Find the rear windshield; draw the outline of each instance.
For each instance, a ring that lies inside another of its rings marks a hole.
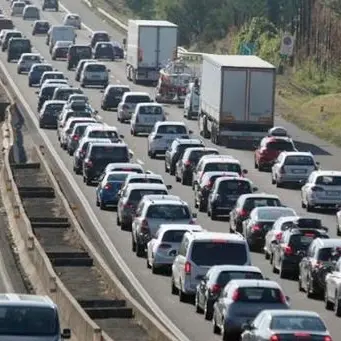
[[[14,3],[14,7],[13,5],[14,9],[16,7],[25,7],[26,5],[26,3],[22,2],[18,2]]]
[[[330,261],[335,258],[333,255],[335,251],[336,248],[339,253],[341,250],[341,244],[340,242],[340,246],[333,248],[329,247],[323,248],[320,249],[318,253],[318,257],[317,257],[319,261]]]
[[[225,180],[220,183],[219,186],[218,190],[219,194],[240,194],[238,195],[250,193],[252,192],[250,183],[248,181],[238,180]]]
[[[86,71],[91,72],[106,72],[106,67],[103,65],[93,64],[89,64],[86,69]]]
[[[223,265],[221,264],[234,265],[245,265],[248,260],[247,255],[247,251],[244,243],[236,243],[230,242],[223,240],[225,241],[198,241],[193,243],[192,250],[191,259],[195,264],[204,266]]]
[[[91,118],[91,113],[87,112],[78,112],[72,111],[68,113],[67,113],[65,118],[65,122],[71,117],[87,117]]]
[[[42,28],[44,27],[49,28],[50,26],[48,22],[38,22],[34,25],[36,25],[36,27]]]
[[[10,32],[6,34],[6,39],[8,39],[8,40],[13,37],[20,37],[18,38],[22,37],[22,34],[19,32]]]
[[[147,213],[147,217],[152,219],[171,220],[171,221],[176,220],[182,220],[189,219],[190,217],[190,213],[188,207],[184,205],[154,205],[150,206]]]
[[[274,206],[274,207],[278,206],[282,206],[281,202],[277,199],[273,198],[265,198],[259,197],[261,198],[250,198],[246,199],[245,203],[243,208],[248,211],[250,211],[254,208],[256,207],[269,206]]]
[[[322,223],[320,219],[312,218],[313,219],[305,218],[299,218],[295,223],[296,226],[300,228],[314,228],[319,229],[322,227]]]
[[[88,136],[90,138],[118,138],[117,133],[117,131],[113,130],[93,130],[95,131],[91,131]]]
[[[75,55],[76,54],[82,54],[80,55],[87,54],[91,54],[91,47],[89,46],[75,46],[73,47],[72,48],[72,49]]]
[[[121,147],[113,146],[107,145],[109,146],[93,146],[92,148],[91,155],[92,153],[92,158],[98,159],[103,158],[107,158],[124,159],[129,157],[127,148],[125,147]]]
[[[161,107],[157,106],[142,106],[139,110],[139,114],[144,115],[161,115],[163,112]]]
[[[341,176],[318,176],[316,180],[316,184],[326,186],[341,186]]]
[[[39,56],[31,55],[27,55],[26,57],[25,55],[23,59],[26,61],[40,61],[41,59],[41,57]]]
[[[290,166],[294,165],[303,166],[314,166],[315,164],[313,158],[309,156],[295,156],[291,155],[293,156],[287,156],[285,160],[284,165]]]
[[[54,103],[52,104],[53,103],[49,104],[45,107],[45,112],[50,113],[52,113],[58,115],[61,111],[63,108],[64,104],[62,103]]]
[[[150,183],[159,184],[163,184],[163,181],[161,179],[151,178],[134,178],[130,180],[129,179],[129,183]]]
[[[140,174],[143,173],[143,170],[138,168],[120,167],[118,167],[116,168],[115,166],[115,168],[111,170],[114,171],[122,171],[136,173]]]
[[[52,73],[44,75],[44,80],[51,79],[64,79],[64,75],[60,73]]]
[[[76,126],[75,133],[75,134],[80,135],[82,135],[87,127],[86,125],[81,125],[77,127]]]
[[[225,172],[235,172],[240,174],[241,172],[241,168],[239,164],[227,162],[209,162],[211,163],[207,163],[204,168],[204,172],[222,171]]]
[[[224,286],[229,282],[232,280],[239,279],[263,279],[263,277],[262,273],[249,271],[224,271],[219,274],[217,281],[217,285],[218,284],[223,287]]]
[[[42,72],[50,71],[52,70],[52,66],[41,65],[36,65],[34,68],[34,70],[35,72],[39,72],[44,73]]]
[[[101,44],[97,44],[96,47],[98,49],[109,50],[113,50],[113,46],[109,43],[99,43]]]
[[[126,103],[138,104],[139,103],[147,103],[151,102],[151,100],[149,96],[137,95],[130,95],[132,96],[127,96],[125,100]]]
[[[328,236],[320,233],[316,231],[308,231],[301,234],[296,234],[291,236],[289,244],[295,248],[296,249],[307,249],[311,243],[315,238],[328,238]]]
[[[35,15],[40,12],[39,11],[37,8],[36,8],[28,8],[25,10],[25,14],[28,15]]]
[[[270,329],[275,330],[283,330],[288,331],[292,330],[297,331],[311,331],[324,332],[326,331],[326,327],[320,318],[312,316],[284,315],[286,316],[275,316],[273,317],[270,325]]]
[[[178,144],[177,151],[178,153],[183,155],[183,153],[184,153],[186,149],[191,148],[200,147],[203,145],[201,144],[180,144],[179,146]]]
[[[218,155],[219,153],[218,151],[212,152],[214,151],[192,151],[189,156],[189,160],[193,162],[198,163],[198,162],[202,156],[207,155],[211,155],[213,154]]]
[[[10,43],[11,48],[17,48],[30,49],[31,45],[29,40],[13,39]]]
[[[295,215],[293,211],[290,209],[278,209],[275,208],[271,209],[260,209],[258,212],[258,218],[261,220],[272,220],[274,221],[281,217],[287,217],[294,216]]]
[[[238,301],[257,303],[282,303],[282,294],[280,290],[275,288],[250,287],[243,287],[238,289],[239,294]]]
[[[294,151],[294,147],[292,143],[288,141],[276,140],[278,141],[272,141],[267,143],[266,147],[270,150],[283,151]]]
[[[139,202],[145,194],[146,195],[166,195],[168,194],[166,190],[154,190],[150,189],[146,190],[141,189],[132,190],[130,193],[129,200],[130,201],[135,202]]]
[[[110,174],[107,179],[108,182],[113,181],[111,182],[116,181],[124,182],[128,174],[120,173],[116,174]]]
[[[162,239],[163,242],[177,243],[181,243],[183,236],[187,231],[185,230],[168,230],[170,231],[166,231],[163,236]]]
[[[187,130],[185,126],[179,125],[163,125],[159,127],[157,131],[157,134],[187,134]]]
[[[58,89],[56,95],[57,98],[61,100],[65,100],[66,102],[70,96],[71,95],[75,93],[79,93],[82,91],[79,89]]]

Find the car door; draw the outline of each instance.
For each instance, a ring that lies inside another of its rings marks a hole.
[[[303,286],[306,287],[306,285],[308,282],[309,273],[310,269],[310,264],[311,262],[314,258],[316,251],[317,248],[315,243],[313,242],[310,246],[307,253],[306,257],[303,257],[300,264],[301,276],[301,281]]]
[[[192,186],[193,190],[194,188],[198,182],[198,176],[199,172],[201,172],[203,168],[203,162],[199,162],[199,163],[195,169],[194,168],[193,175]]]
[[[217,193],[218,188],[219,184],[216,184],[219,182],[215,181],[211,190],[209,193],[208,198],[208,208],[212,207],[211,206],[212,201]]]
[[[241,198],[239,198],[236,203],[234,208],[231,210],[230,215],[230,225],[234,230],[236,227],[236,218],[237,210],[238,210],[242,207],[243,203]]]
[[[210,271],[208,271],[206,275],[203,277],[198,286],[197,289],[198,296],[197,297],[198,301],[198,305],[201,307],[204,307],[205,303],[205,297],[207,288],[207,284],[209,279],[209,275]]]
[[[176,147],[177,143],[178,142],[174,141],[173,142],[167,149],[165,155],[165,163],[167,166],[168,168],[170,165],[173,152],[174,154],[174,150]]]
[[[141,219],[144,206],[144,202],[140,202],[137,207],[135,213],[133,217],[132,224],[132,232],[135,241],[137,240],[137,236],[140,226]]]
[[[172,268],[172,274],[175,286],[178,288],[180,287],[180,280],[182,270],[184,273],[184,265],[186,261],[186,257],[188,244],[188,241],[186,237],[184,237],[180,245],[178,253],[174,260]]]
[[[223,324],[224,312],[226,308],[226,302],[228,295],[230,286],[228,285],[227,284],[221,293],[215,304],[215,310],[214,308],[216,320],[217,325],[220,326]]]
[[[281,165],[281,163],[283,159],[283,155],[279,155],[277,159],[276,159],[272,168],[272,175],[273,179],[275,179],[278,173],[278,170]]]
[[[303,202],[306,202],[308,193],[309,192],[309,188],[314,184],[315,179],[315,175],[313,172],[308,178],[304,185],[302,186],[301,191],[301,195]]]
[[[290,237],[290,232],[285,232],[282,236],[282,238],[278,241],[276,250],[276,254],[273,261],[275,266],[279,269],[283,258],[284,252],[285,247],[288,245]]]

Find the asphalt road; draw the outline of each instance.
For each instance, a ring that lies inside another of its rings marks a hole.
[[[96,215],[117,249],[134,274],[149,294],[165,313],[189,339],[200,341],[219,339],[212,334],[212,325],[204,320],[202,316],[195,314],[193,305],[180,303],[177,297],[170,294],[170,280],[167,276],[154,275],[146,268],[145,260],[137,258],[131,251],[131,245],[130,234],[122,231],[115,226],[115,213],[108,211],[101,211],[95,205],[95,191],[93,187],[85,187],[80,176],[74,176]],[[147,155],[147,143],[144,137],[131,137],[129,131],[129,124],[118,124],[115,112],[104,112],[100,110],[100,102],[101,94],[98,89],[86,89],[85,92],[88,96],[93,107],[99,111],[106,123],[117,126],[121,133],[125,135],[125,139],[135,154],[135,158],[143,163],[145,168],[163,175],[167,183],[173,185],[173,193],[180,196],[189,203],[193,203],[193,193],[191,188],[183,186],[175,182],[174,178],[164,173],[164,165],[163,160],[150,160]],[[253,264],[261,268],[265,275],[279,282],[285,292],[291,299],[292,308],[312,310],[319,312],[326,322],[333,336],[338,336],[340,320],[331,312],[325,310],[323,302],[306,298],[304,294],[298,292],[297,282],[289,280],[280,280],[277,275],[273,275],[270,267],[263,255],[254,253],[252,257]],[[244,168],[248,169],[250,179],[259,187],[261,191],[278,194],[286,205],[292,207],[300,214],[307,214],[301,210],[300,202],[300,195],[297,190],[285,189],[278,189],[271,184],[269,173],[261,173],[253,168],[253,153],[245,151],[227,149],[222,147],[218,147],[221,153],[231,154],[240,160]],[[276,124],[286,127],[297,143],[299,149],[312,151],[324,169],[338,169],[341,150],[299,129],[293,125],[276,116]],[[66,71],[65,62],[52,62],[45,44],[45,37],[32,37],[30,33],[32,28],[30,22],[25,22],[20,18],[15,18],[14,21],[18,29],[26,34],[30,39],[37,51],[41,53],[45,59],[54,64],[56,68],[66,74],[73,85],[78,85],[74,80],[74,72]],[[67,4],[69,10],[80,14],[85,24],[92,29],[109,31],[114,39],[120,41],[123,37],[78,0]],[[7,64],[5,53],[0,53],[0,58],[7,67],[9,72],[32,109],[36,112],[37,100],[36,90],[27,86],[27,75],[17,75],[15,63]],[[111,83],[118,83],[127,84],[124,71],[125,62],[108,62],[111,73]],[[198,223],[208,230],[228,232],[228,222],[211,222],[204,213],[198,213]],[[54,131],[45,131],[68,168],[72,172],[72,160],[66,153],[61,151]],[[324,225],[329,227],[331,236],[335,238],[335,213],[321,213],[312,214],[323,220]],[[43,12],[41,16],[52,24],[61,24],[65,13]],[[170,106],[166,108],[169,115],[169,120],[183,120],[182,111],[175,107]],[[77,43],[89,43],[89,31],[83,28],[78,34]],[[154,89],[130,84],[132,89],[154,93]],[[197,133],[197,123],[193,121],[187,121],[188,127]],[[8,13],[8,2],[1,0],[4,10]],[[208,147],[213,145],[206,140]],[[38,0],[32,1],[40,6]]]

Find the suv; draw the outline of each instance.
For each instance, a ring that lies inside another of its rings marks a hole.
[[[33,25],[32,34],[33,36],[39,34],[47,34],[50,28],[50,25],[48,21],[44,20],[36,20]]]
[[[8,43],[7,60],[7,62],[11,62],[13,60],[19,60],[22,54],[25,53],[31,53],[32,51],[31,43],[29,39],[25,38],[11,38]]]
[[[114,48],[111,42],[97,42],[94,48],[93,49],[93,58],[99,60],[109,60],[114,61],[115,59],[115,53]]]
[[[22,38],[22,33],[14,29],[13,30],[9,30],[6,32],[2,42],[2,46],[1,48],[3,52],[7,50],[9,41],[12,38]]]
[[[295,228],[290,228],[283,232],[281,239],[275,241],[273,247],[273,258],[272,262],[273,268],[272,267],[274,273],[279,272],[281,278],[285,278],[291,275],[297,276],[299,271],[299,265],[302,259],[306,254],[306,252],[313,240],[317,238],[328,239],[329,237],[324,229],[298,228],[294,227]]]
[[[289,137],[279,137],[267,136],[262,139],[258,147],[255,151],[254,156],[254,162],[255,168],[261,171],[265,170],[267,168],[271,168],[278,156],[282,151],[297,151],[297,150],[291,138]]]
[[[255,193],[251,194],[244,194],[239,197],[233,209],[230,213],[230,232],[236,232],[243,233],[243,221],[249,218],[250,213],[255,207],[264,206],[272,206],[276,207],[283,206],[278,196],[270,194],[264,193]]]
[[[197,147],[189,147],[191,148],[186,148],[182,156],[176,164],[175,169],[175,177],[176,181],[180,181],[184,185],[188,185],[192,184],[193,172],[198,163],[202,156],[207,155],[212,155],[210,154],[218,155],[219,151],[215,148]]]
[[[97,42],[108,42],[110,41],[110,37],[108,33],[105,31],[96,31],[94,32],[93,32],[91,37],[90,38],[90,44],[91,48],[94,48]]]
[[[53,70],[53,68],[51,64],[43,63],[36,63],[38,64],[33,64],[30,69],[28,75],[28,83],[29,87],[40,84],[40,79],[44,72],[51,71]]]
[[[41,128],[45,128],[46,126],[50,127],[57,128],[57,125],[58,117],[63,108],[65,101],[51,100],[47,100],[49,101],[45,101],[44,106],[43,104],[42,108],[39,113],[39,127]]]
[[[178,197],[170,195],[163,196],[145,195],[141,200],[137,207],[135,215],[132,222],[132,249],[138,257],[143,257],[149,241],[156,236],[156,234],[161,224],[173,223],[178,224],[194,224],[193,218],[196,218],[196,215],[191,213],[189,205]]]
[[[107,143],[99,142],[97,143],[91,143],[88,147],[87,153],[83,161],[83,180],[87,185],[91,185],[95,181],[101,176],[105,168],[109,163],[120,162],[130,162],[130,154],[129,149],[127,145],[123,143]]]
[[[168,149],[165,154],[165,172],[169,172],[171,176],[172,175],[176,174],[175,173],[176,164],[181,157],[182,159],[182,156],[187,148],[196,147],[204,147],[204,142],[199,139],[186,139],[176,138],[172,143]]]
[[[52,9],[56,11],[57,13],[59,9],[59,1],[57,0],[43,0],[42,6],[42,10],[45,11],[47,9]]]
[[[80,60],[87,59],[91,59],[92,55],[92,50],[90,45],[86,45],[74,44],[69,47],[67,55],[67,68],[68,70],[72,70],[75,66],[77,66]]]
[[[217,179],[213,185],[208,197],[207,204],[207,215],[211,217],[211,220],[216,220],[220,216],[229,216],[230,213],[239,197],[244,194],[252,193],[258,190],[249,179],[237,176],[238,177],[222,176]]]
[[[106,110],[113,109],[117,109],[118,105],[122,100],[123,95],[127,92],[131,92],[131,89],[126,85],[117,85],[109,84],[106,88],[105,90],[100,90],[103,94],[103,96],[101,102],[101,108],[106,111]]]
[[[88,62],[84,64],[82,72],[81,71],[80,82],[82,87],[85,87],[89,85],[94,86],[102,86],[103,88],[107,87],[109,80],[109,74],[110,70],[108,69],[104,63],[94,62]]]
[[[307,180],[311,172],[318,169],[319,163],[316,162],[312,153],[310,152],[282,152],[278,157],[272,168],[271,176],[272,184],[276,184],[277,187],[283,187],[284,184],[301,184]]]
[[[180,301],[186,301],[187,297],[195,295],[197,286],[205,276],[210,267],[217,265],[251,265],[251,261],[250,252],[246,240],[240,234],[236,234],[213,232],[205,232],[195,233],[185,233],[177,255],[172,265],[171,288],[172,294],[179,294]]]
[[[76,123],[72,129],[71,133],[68,135],[67,142],[67,146],[66,148],[69,155],[72,156],[77,149],[79,145],[79,142],[86,128],[91,124],[95,124],[98,122],[94,119],[92,119],[94,123],[85,122],[87,123]]]
[[[120,199],[117,208],[117,225],[121,226],[121,230],[131,230],[133,218],[133,216],[140,201],[145,195],[168,195],[168,191],[167,186],[163,184],[141,183],[133,183],[125,187],[120,193]]]
[[[83,69],[85,64],[88,63],[92,62],[96,63],[97,61],[93,59],[80,59],[77,65],[75,73],[75,79],[76,81],[80,81],[81,76],[82,72]]]

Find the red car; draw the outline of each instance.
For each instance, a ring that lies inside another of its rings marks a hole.
[[[255,151],[254,160],[255,168],[261,171],[271,168],[274,162],[282,151],[297,151],[297,150],[291,138],[289,137],[279,137],[269,136],[263,138],[258,147]]]

